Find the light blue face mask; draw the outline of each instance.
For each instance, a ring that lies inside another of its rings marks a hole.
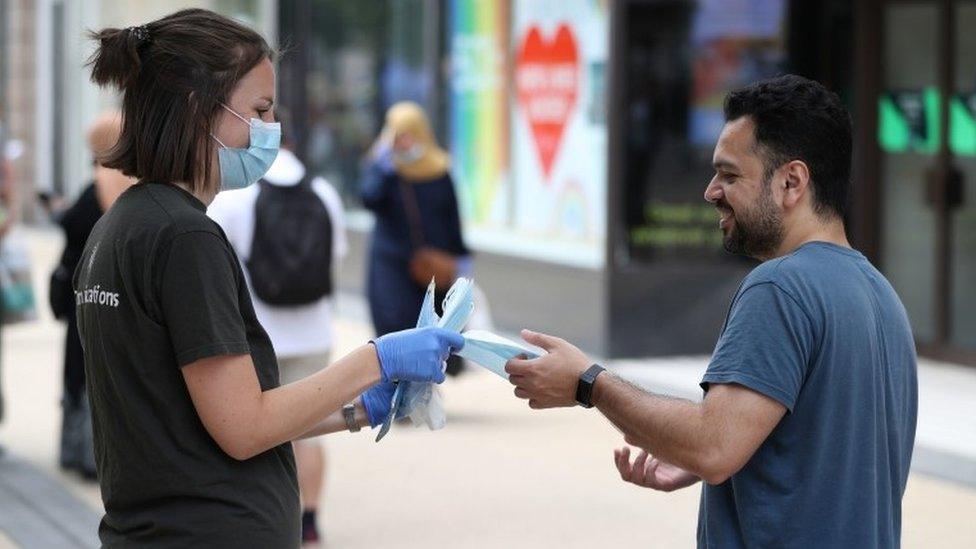
[[[249,122],[243,117],[225,105],[221,104],[227,110],[250,127],[249,145],[246,149],[226,147],[216,136],[211,136],[222,146],[218,150],[218,154],[221,177],[221,190],[227,190],[243,188],[256,182],[265,175],[277,156],[281,139],[281,130],[280,123],[269,123],[256,118],[251,118]]]
[[[462,334],[465,340],[465,345],[457,354],[482,366],[507,380],[509,376],[505,369],[505,364],[511,359],[522,356],[527,359],[539,358],[539,355],[520,344],[487,331],[479,330],[470,330]]]
[[[415,143],[410,148],[405,151],[399,152],[394,152],[394,156],[397,163],[404,164],[411,164],[422,158],[426,151],[426,147],[419,143]]]

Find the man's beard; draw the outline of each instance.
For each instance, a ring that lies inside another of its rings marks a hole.
[[[772,192],[771,185],[767,181],[756,205],[752,209],[734,212],[734,224],[725,235],[723,241],[724,249],[729,253],[740,254],[759,259],[767,259],[773,256],[781,244],[783,237],[782,221],[772,200]]]

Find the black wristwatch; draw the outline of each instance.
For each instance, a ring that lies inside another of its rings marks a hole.
[[[594,363],[580,376],[577,387],[576,396],[576,400],[579,405],[585,408],[592,408],[591,398],[595,381],[598,375],[606,369],[601,366]]]

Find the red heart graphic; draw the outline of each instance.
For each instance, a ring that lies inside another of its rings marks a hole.
[[[577,99],[579,74],[577,42],[570,27],[565,24],[559,24],[553,41],[545,41],[538,26],[530,26],[524,37],[516,60],[516,94],[532,131],[544,176],[548,179],[567,123],[573,111]]]

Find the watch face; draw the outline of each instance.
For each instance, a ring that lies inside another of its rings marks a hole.
[[[355,416],[355,409],[353,405],[347,405],[343,407],[342,413],[347,427],[350,432],[357,432],[360,430],[360,426],[356,423]]]

